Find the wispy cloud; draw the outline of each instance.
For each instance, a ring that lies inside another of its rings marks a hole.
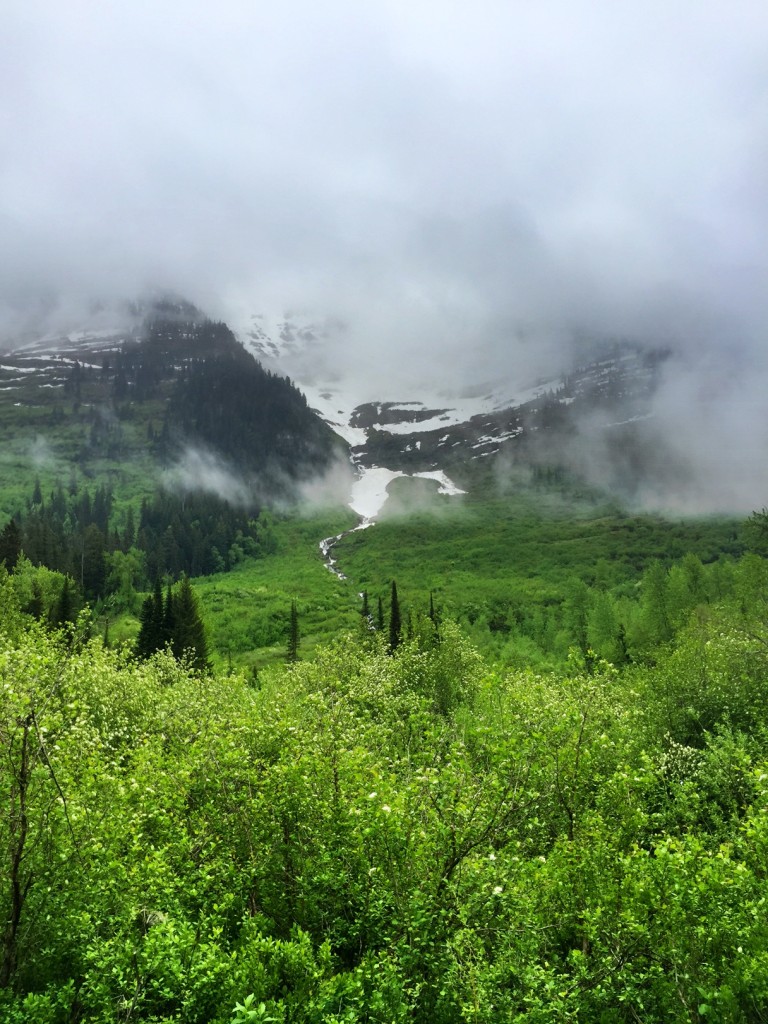
[[[188,493],[203,491],[213,494],[234,505],[248,506],[253,503],[253,494],[247,483],[224,463],[222,459],[213,453],[202,449],[189,447],[185,449],[178,461],[163,474],[163,483],[168,489]]]

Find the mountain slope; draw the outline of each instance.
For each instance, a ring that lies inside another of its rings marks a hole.
[[[361,472],[380,466],[399,473],[451,472],[467,486],[482,464],[502,475],[514,467],[536,474],[569,473],[630,499],[649,486],[662,488],[681,479],[680,465],[664,462],[653,417],[654,400],[670,351],[623,341],[580,344],[556,374],[531,381],[521,369],[516,375],[500,371],[492,382],[467,377],[459,392],[434,384],[414,383],[412,393],[391,393],[391,382],[359,384],[331,354],[341,351],[341,326],[334,322],[294,315],[283,317],[254,316],[239,322],[238,336],[269,366],[291,374],[308,397],[309,404],[352,446],[352,459]],[[361,393],[377,386],[380,392],[376,400],[361,401]]]
[[[6,442],[0,464],[0,489],[4,496],[31,473],[69,475],[73,468],[88,476],[155,478],[192,450],[203,453],[208,464],[220,463],[261,500],[290,496],[299,480],[321,474],[346,447],[309,407],[303,395],[287,378],[264,369],[236,340],[226,325],[209,321],[189,304],[167,302],[155,305],[140,325],[135,315],[127,315],[110,327],[93,328],[88,324],[67,332],[50,331],[8,347],[0,363],[0,419]]]

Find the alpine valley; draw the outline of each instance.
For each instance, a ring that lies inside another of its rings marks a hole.
[[[342,322],[296,314],[234,316],[232,326],[210,319],[185,299],[166,297],[100,306],[66,316],[57,309],[26,319],[5,336],[0,378],[0,415],[5,437],[0,472],[0,504],[11,528],[6,561],[17,554],[70,578],[76,606],[91,603],[114,641],[132,640],[139,628],[141,596],[157,581],[193,576],[208,626],[213,661],[258,667],[285,656],[291,604],[299,605],[303,652],[357,621],[360,600],[386,602],[392,579],[399,579],[412,620],[437,600],[443,614],[460,621],[482,648],[507,663],[559,664],[573,644],[590,650],[586,587],[609,588],[616,602],[610,643],[645,643],[633,624],[640,581],[652,560],[688,552],[709,562],[742,551],[735,522],[722,517],[669,518],[639,511],[643,494],[678,495],[686,473],[660,440],[653,402],[672,351],[619,340],[578,340],[557,374],[531,379],[523,368],[497,372],[489,384],[486,363],[465,376],[461,392],[439,384],[439,374],[401,375],[398,393],[377,393],[376,388],[395,385],[344,375]],[[46,614],[55,616],[55,586],[50,584]]]
[[[696,505],[694,482],[657,413],[679,359],[675,351],[621,341],[578,343],[559,372],[541,378],[471,363],[460,392],[408,365],[397,375],[348,373],[338,325],[296,317],[211,320],[186,301],[165,298],[18,326],[6,341],[0,365],[0,782],[9,811],[0,817],[0,1019],[11,1024],[520,1024],[763,1021],[768,1011],[766,903],[768,515],[662,514],[660,506]]]

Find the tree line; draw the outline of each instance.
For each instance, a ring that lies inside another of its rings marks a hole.
[[[256,504],[248,508],[236,507],[212,493],[196,492],[181,494],[161,489],[151,498],[143,499],[137,517],[130,505],[125,511],[120,525],[115,524],[113,492],[102,484],[93,493],[74,482],[67,490],[60,484],[45,498],[38,482],[24,509],[11,518],[0,533],[0,559],[11,572],[22,552],[32,562],[68,576],[86,600],[93,601],[113,596],[129,602],[132,593],[147,588],[155,578],[205,575],[230,569],[245,557],[261,557],[274,549],[268,518]]]

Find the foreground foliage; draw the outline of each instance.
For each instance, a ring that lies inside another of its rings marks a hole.
[[[578,653],[562,674],[492,673],[455,625],[420,620],[392,657],[368,627],[269,677],[258,690],[238,677],[197,674],[163,653],[140,663],[87,638],[86,621],[54,634],[22,614],[7,580],[1,588],[3,636],[0,646],[0,783],[8,812],[0,818],[0,1017],[7,1022],[229,1021],[340,1022],[760,1021],[768,1018],[768,749],[765,725],[768,649],[759,621],[733,609],[694,615],[655,664],[616,670],[603,662],[588,673]]]

